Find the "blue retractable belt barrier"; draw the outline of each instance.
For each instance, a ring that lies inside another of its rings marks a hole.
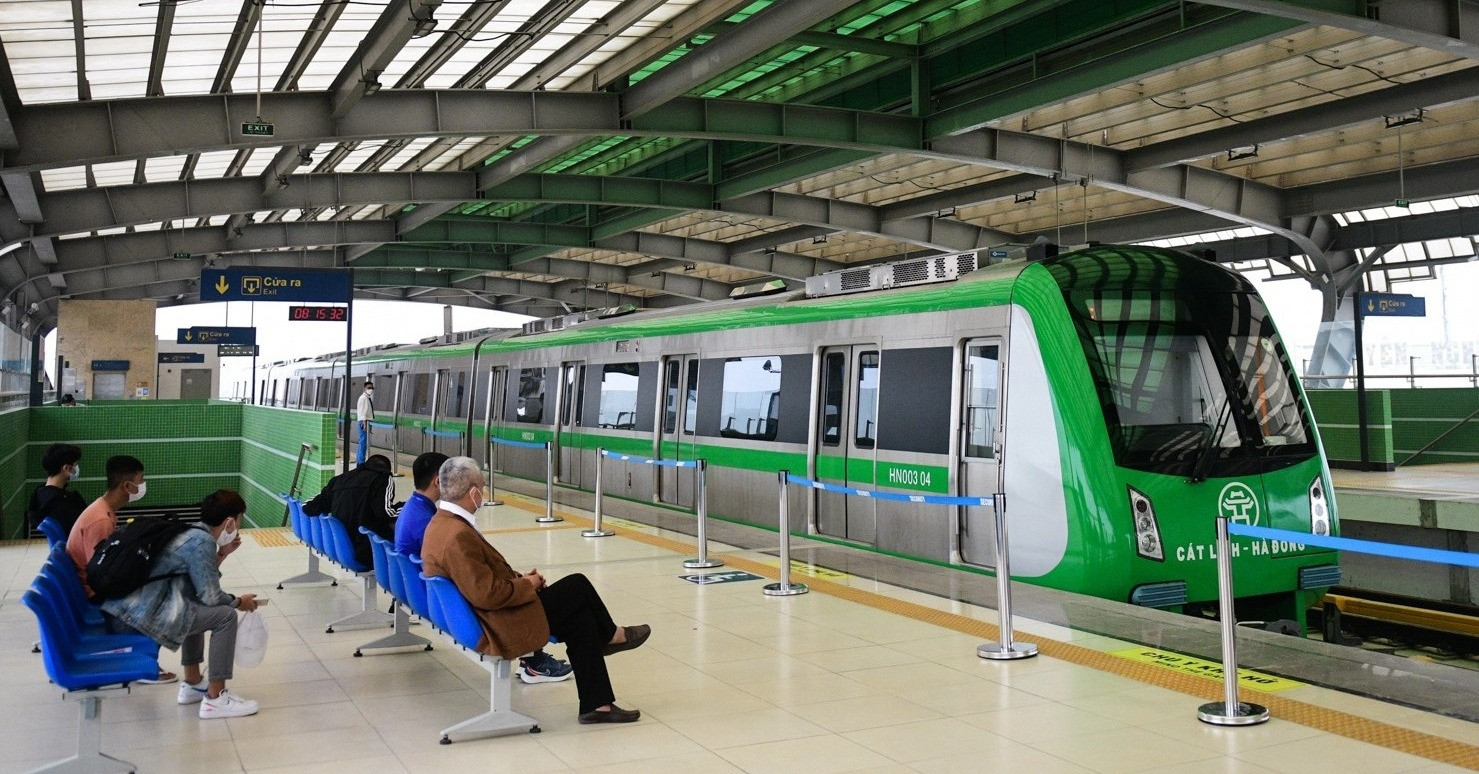
[[[976,506],[989,506],[993,504],[993,497],[972,497],[915,495],[867,490],[830,484],[787,474],[787,482],[825,491],[884,500],[939,505]]]
[[[606,450],[601,450],[601,454],[606,457],[617,460],[667,467],[682,468],[697,468],[700,463],[696,460],[677,460],[655,459],[617,453]]]
[[[497,438],[490,438],[492,443],[496,444],[516,447],[541,449],[545,448],[545,442],[526,442]]]
[[[380,423],[371,421],[373,422],[370,423],[372,428],[383,429],[392,429],[395,427],[393,423]]]
[[[1404,559],[1479,568],[1479,555],[1439,549],[1397,545],[1347,538],[1328,536],[1320,536],[1308,533],[1229,523],[1228,530],[1230,534],[1296,543],[1332,549]]]
[[[454,431],[450,432],[446,431],[439,431],[428,428],[424,428],[423,431],[424,434],[436,437],[453,438],[462,436],[460,432]]]

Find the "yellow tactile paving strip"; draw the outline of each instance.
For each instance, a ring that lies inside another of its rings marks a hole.
[[[290,529],[285,527],[278,528],[254,528],[242,530],[245,534],[250,534],[262,547],[283,547],[302,545],[292,534]]]
[[[1277,718],[1333,734],[1479,772],[1479,746],[1472,745],[1284,697],[1262,694],[1256,699]],[[1043,655],[1198,697],[1209,702],[1224,699],[1221,682],[1179,673],[1149,664],[1134,662],[1099,651],[1034,635],[1031,639]],[[994,642],[1001,631],[994,624],[808,576],[806,583],[811,590]],[[619,528],[612,530],[622,537],[679,553],[691,551],[692,545],[656,535]],[[727,566],[771,578],[778,577],[778,569],[756,561],[728,555],[723,558]],[[545,508],[508,498],[508,506],[542,514]],[[591,520],[569,513],[558,513],[574,525],[588,524]]]

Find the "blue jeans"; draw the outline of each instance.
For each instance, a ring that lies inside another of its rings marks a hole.
[[[357,423],[359,429],[358,446],[356,457],[356,465],[360,465],[364,464],[367,454],[368,442],[368,432],[366,428],[367,423],[361,422]]]

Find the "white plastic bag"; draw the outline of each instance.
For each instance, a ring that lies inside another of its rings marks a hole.
[[[237,630],[234,662],[236,666],[247,667],[255,667],[261,663],[265,654],[268,640],[268,630],[263,616],[257,611],[253,610],[241,614]]]

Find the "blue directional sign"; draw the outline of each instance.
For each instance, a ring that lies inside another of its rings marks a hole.
[[[1384,293],[1363,293],[1361,297],[1360,311],[1363,317],[1425,317],[1425,298],[1406,294]]]
[[[158,363],[163,364],[186,364],[199,363],[203,364],[205,361],[205,354],[198,352],[159,352],[157,356]]]
[[[259,267],[235,267],[223,269],[206,268],[202,270],[200,283],[201,301],[348,302],[352,291],[349,272],[345,270]]]
[[[257,329],[253,327],[220,327],[197,326],[177,329],[177,344],[240,344],[249,345],[256,344],[256,335]]]

